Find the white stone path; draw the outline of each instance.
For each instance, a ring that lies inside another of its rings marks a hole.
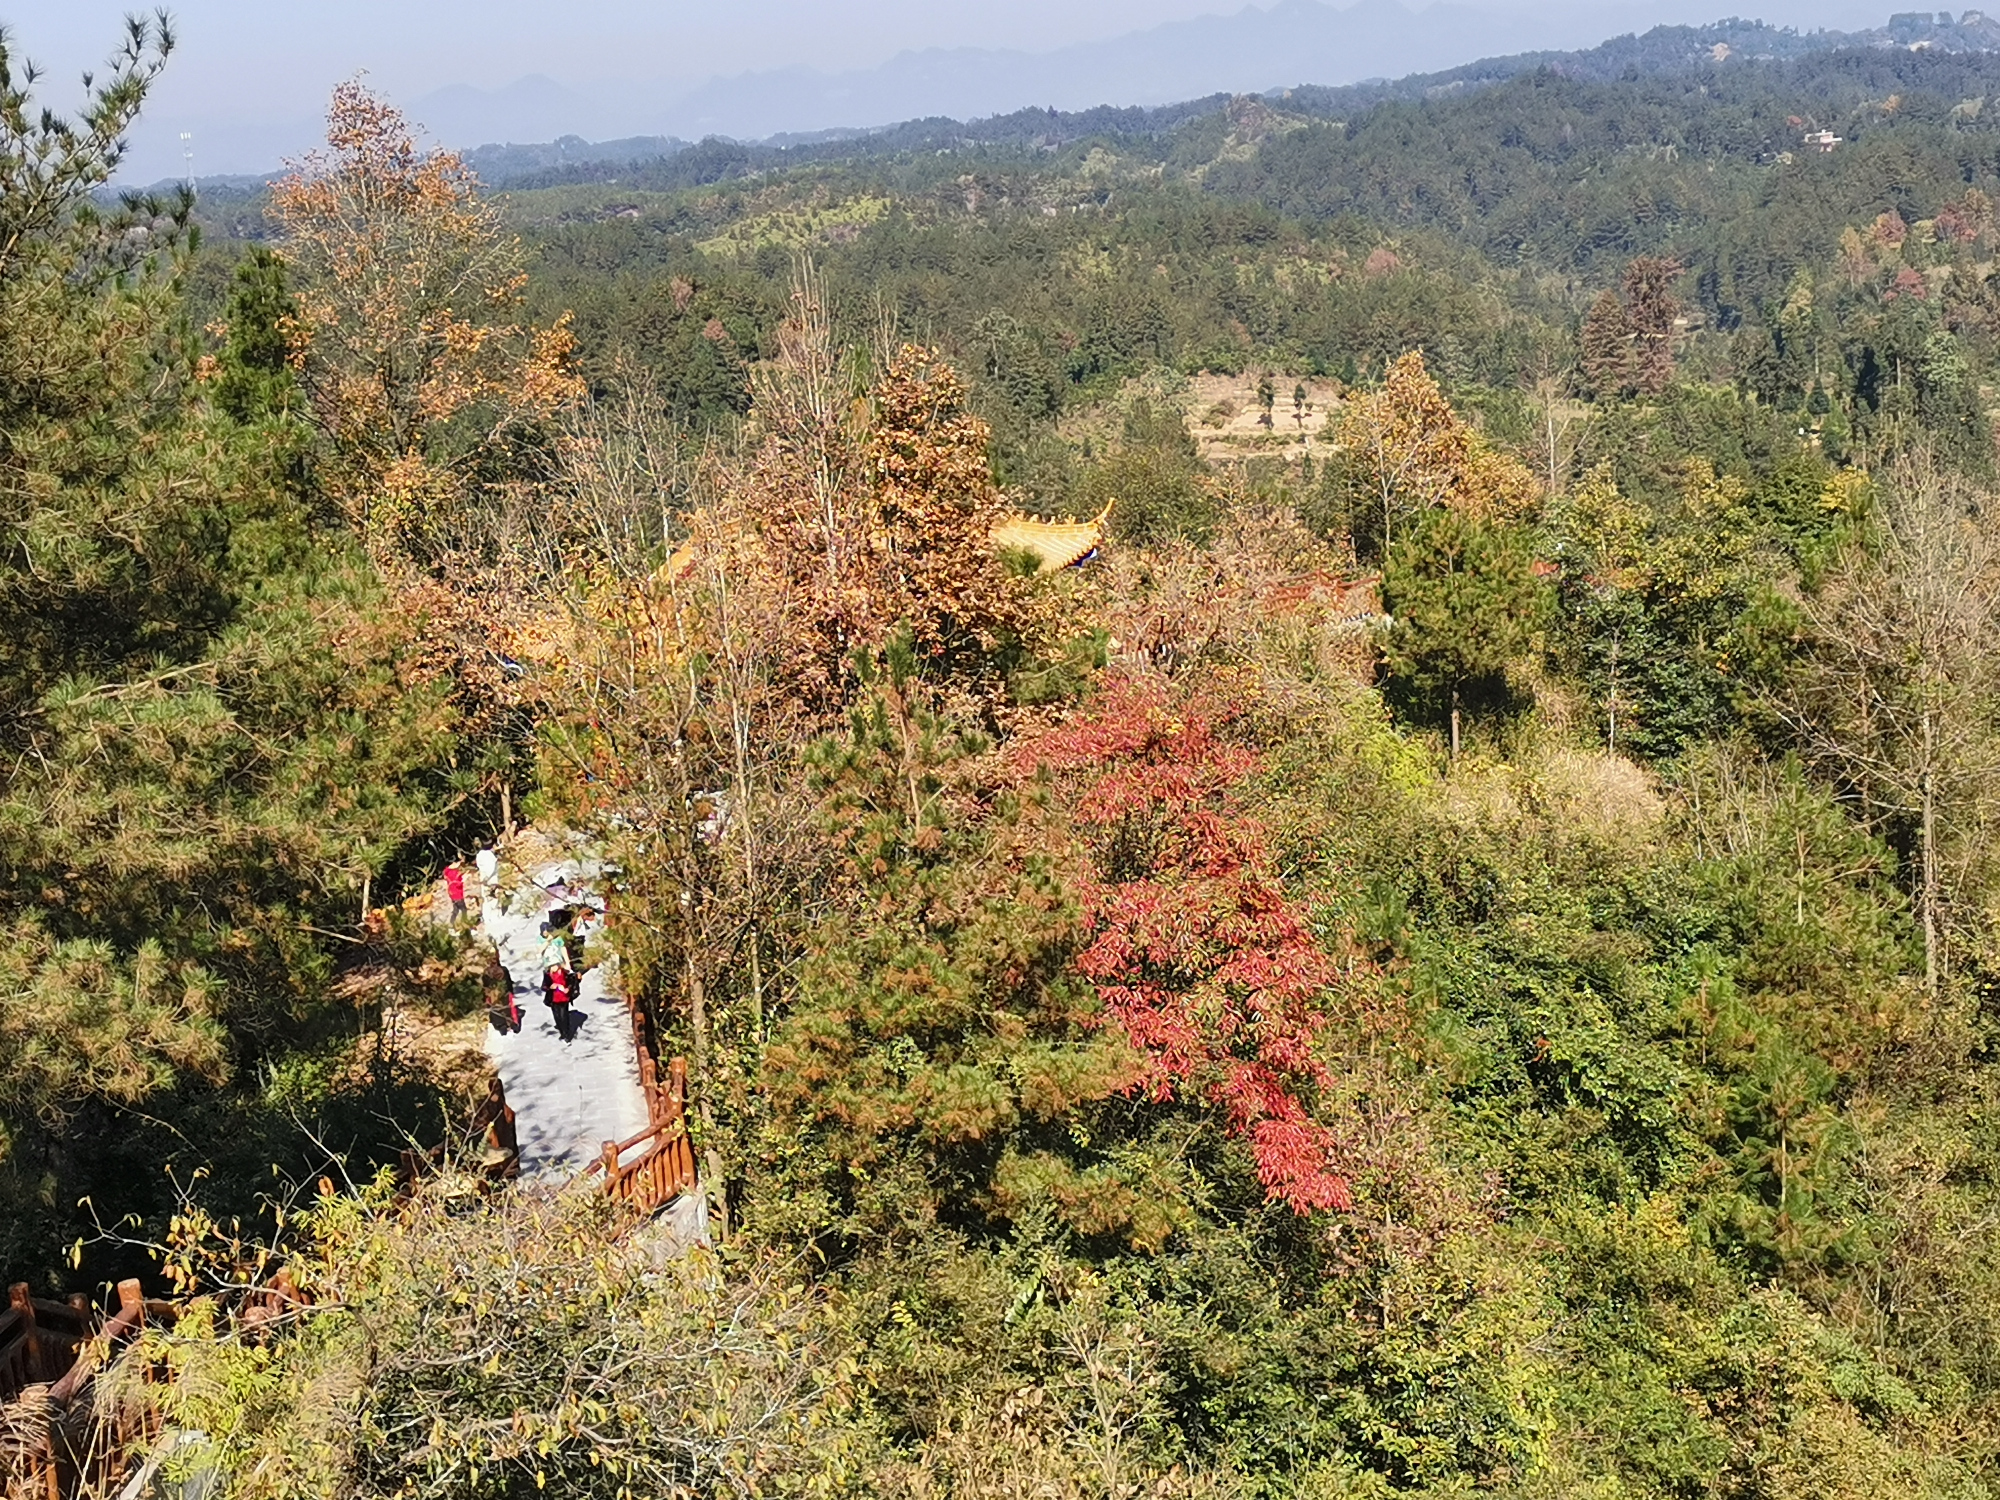
[[[622,998],[607,991],[607,971],[615,975],[615,960],[584,973],[572,1011],[573,1039],[564,1042],[542,997],[540,925],[551,907],[569,903],[548,895],[547,888],[565,880],[572,895],[584,893],[600,866],[588,857],[574,855],[523,875],[502,862],[498,895],[488,894],[481,904],[482,937],[497,942],[521,1019],[519,1032],[503,1031],[489,1020],[484,1043],[515,1113],[522,1175],[572,1175],[599,1158],[603,1141],[624,1141],[648,1125],[628,1010]]]

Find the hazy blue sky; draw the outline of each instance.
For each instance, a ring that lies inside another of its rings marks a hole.
[[[713,76],[803,66],[827,72],[869,67],[912,48],[971,46],[1048,50],[1198,15],[1235,12],[1244,0],[765,0],[751,5],[679,0],[186,0],[173,7],[181,46],[135,140],[128,176],[145,181],[179,172],[181,130],[192,132],[197,173],[260,170],[309,143],[327,93],[335,82],[365,68],[373,85],[410,106],[453,84],[495,89],[528,75],[547,75],[586,100],[619,97],[633,121],[642,121],[643,105]],[[0,0],[15,52],[44,65],[46,102],[67,107],[77,95],[77,74],[103,59],[130,5],[108,0]],[[1890,7],[1847,1],[1770,0],[1523,0],[1460,0],[1515,11],[1603,12],[1604,24],[1590,41],[1659,17],[1702,21],[1733,12],[1791,24],[1842,26],[1879,24]],[[885,123],[865,116],[822,125]]]

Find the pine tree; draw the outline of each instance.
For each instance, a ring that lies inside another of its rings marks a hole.
[[[803,1228],[856,1232],[942,1212],[1006,1216],[1038,1198],[1052,1198],[1079,1229],[1156,1241],[1167,1232],[1160,1213],[1079,1145],[1090,1109],[1139,1080],[1138,1062],[1118,1032],[1102,1028],[1096,995],[1066,967],[1081,935],[1080,910],[1055,861],[1059,849],[1035,800],[994,784],[997,767],[980,738],[924,707],[913,644],[906,633],[890,643],[879,665],[862,663],[864,689],[845,738],[822,742],[812,753],[825,830],[837,851],[837,883],[827,915],[813,931],[795,995],[766,1052],[764,1080],[774,1112],[771,1149],[784,1189],[765,1200],[793,1199]]]
[[[241,424],[292,413],[301,403],[288,330],[298,311],[288,288],[284,261],[266,246],[255,246],[238,266],[227,316],[225,347],[216,364],[213,399],[220,410]]]
[[[1455,760],[1460,750],[1462,710],[1468,701],[1494,701],[1504,686],[1506,668],[1524,653],[1545,605],[1544,591],[1534,574],[1531,553],[1520,531],[1442,510],[1430,514],[1391,554],[1384,576],[1384,605],[1394,622],[1383,652],[1391,678],[1419,704],[1426,705],[1449,725],[1451,752]]]
[[[935,350],[904,346],[873,390],[873,418],[864,454],[865,471],[872,483],[873,536],[879,556],[878,605],[884,623],[906,627],[926,672],[981,676],[1029,630],[1032,619],[1024,586],[996,564],[991,533],[1009,509],[991,475],[988,426],[970,411],[962,381]]]
[[[817,709],[837,711],[848,695],[856,653],[878,651],[898,629],[909,631],[924,675],[972,699],[990,700],[1004,692],[1005,675],[1047,632],[1032,583],[1000,566],[991,535],[1009,508],[991,473],[990,428],[970,410],[962,381],[934,350],[904,345],[860,404],[841,375],[820,289],[808,266],[793,294],[793,315],[780,332],[781,357],[759,382],[755,410],[767,435],[746,470],[728,477],[728,505],[697,528],[697,549],[714,558],[731,551],[743,585],[776,601],[787,617],[780,673],[798,695]]]
[[[343,535],[320,536],[295,488],[284,441],[215,410],[181,335],[175,217],[143,204],[109,219],[93,203],[169,40],[137,22],[116,73],[98,88],[80,126],[41,120],[18,89],[0,98],[0,317],[0,503],[8,540],[0,567],[0,1201],[34,1193],[67,1206],[35,1217],[0,1209],[0,1259],[64,1233],[78,1116],[223,1078],[234,1068],[306,1037],[324,1016],[333,959],[321,930],[351,924],[361,885],[430,822],[427,789],[443,736],[430,699],[398,678],[398,633],[380,618],[374,580]],[[266,406],[277,378],[266,364],[262,381],[238,386],[242,416]],[[250,372],[269,352],[239,341],[216,366]]]

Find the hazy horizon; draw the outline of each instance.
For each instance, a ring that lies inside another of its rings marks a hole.
[[[122,178],[143,183],[181,174],[186,131],[196,176],[267,171],[315,143],[325,98],[336,82],[359,73],[452,145],[636,134],[744,134],[881,125],[916,111],[972,116],[1031,105],[1156,104],[1218,91],[1351,81],[1380,73],[1358,52],[1342,77],[1265,76],[1286,64],[1219,60],[1209,83],[1199,55],[1168,75],[1107,77],[1096,99],[1089,71],[1045,87],[1031,65],[1015,69],[1019,82],[943,71],[916,90],[796,90],[783,78],[746,90],[741,76],[800,70],[820,77],[880,68],[902,54],[969,47],[1046,55],[1200,17],[1245,18],[1246,7],[1209,0],[1015,0],[1004,6],[984,0],[947,9],[901,0],[843,0],[833,5],[777,0],[750,13],[644,0],[597,0],[560,9],[505,0],[477,6],[454,0],[419,8],[358,0],[338,10],[249,4],[247,0],[191,0],[172,9],[180,45],[134,137]],[[1397,51],[1420,71],[1470,62],[1495,50],[1583,46],[1662,22],[1709,23],[1727,14],[1726,0],[1628,0],[1526,5],[1497,0],[1452,0],[1427,32],[1421,14]],[[100,64],[117,39],[127,7],[109,0],[34,0],[6,14],[15,56],[41,66],[40,102],[68,113],[80,97],[79,74]],[[1844,29],[1881,24],[1889,10],[1846,0],[1823,8],[1782,0],[1750,14],[1777,25]],[[1492,24],[1466,27],[1469,12]]]

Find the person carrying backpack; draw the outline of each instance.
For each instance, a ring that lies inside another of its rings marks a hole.
[[[544,922],[540,929],[542,941],[540,956],[541,966],[545,973],[559,969],[567,971],[571,968],[569,960],[568,934],[565,928],[553,922]]]
[[[570,1004],[572,997],[570,972],[561,966],[548,970],[548,1003],[553,1015],[559,1036],[566,1042],[572,1039]]]
[[[566,934],[550,923],[544,922],[540,929],[542,940],[540,964],[544,974],[544,998],[556,1017],[559,1032],[567,1042],[570,1037],[568,1026],[569,1006],[576,993],[575,977],[568,965],[568,952],[565,940]]]

